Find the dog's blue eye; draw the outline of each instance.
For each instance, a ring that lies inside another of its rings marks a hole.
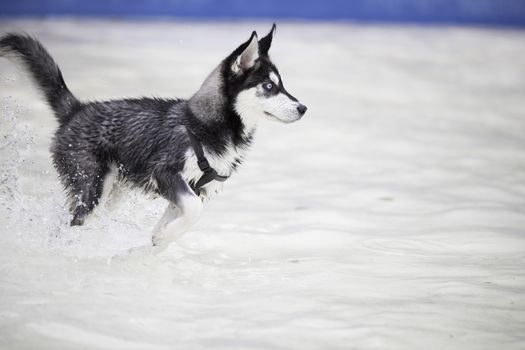
[[[271,83],[267,83],[262,86],[268,91],[271,91],[272,87],[273,89],[273,84]]]

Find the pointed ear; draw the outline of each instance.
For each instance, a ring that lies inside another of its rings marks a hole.
[[[274,22],[273,25],[269,33],[259,41],[259,49],[261,54],[264,55],[268,55],[268,52],[271,46],[272,40],[274,35],[276,31],[276,25]]]
[[[234,60],[231,68],[233,73],[239,74],[253,67],[256,61],[259,57],[259,46],[258,41],[257,34],[254,30],[249,40],[240,46],[234,53],[240,52]]]

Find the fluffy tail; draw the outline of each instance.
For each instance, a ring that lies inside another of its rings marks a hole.
[[[79,108],[80,103],[68,89],[63,79],[60,69],[47,51],[39,41],[27,35],[13,34],[8,34],[0,38],[0,55],[20,61],[24,67],[28,70],[42,92],[43,92],[47,102],[53,110],[55,115],[61,124],[67,123],[71,116]]]

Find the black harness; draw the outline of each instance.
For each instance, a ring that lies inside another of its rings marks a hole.
[[[212,168],[206,158],[201,144],[193,134],[188,129],[188,134],[191,145],[196,155],[199,168],[203,173],[199,180],[195,183],[191,183],[190,186],[197,196],[199,196],[203,186],[214,180],[222,182],[226,181],[230,176],[222,176],[217,174],[216,170]]]

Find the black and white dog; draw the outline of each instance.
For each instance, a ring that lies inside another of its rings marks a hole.
[[[202,200],[217,192],[222,186],[222,182],[238,167],[252,141],[259,119],[273,119],[286,123],[297,121],[304,115],[307,108],[285,90],[280,74],[268,55],[276,27],[275,23],[269,33],[259,41],[255,30],[248,40],[226,57],[210,74],[199,89],[189,100],[149,98],[126,99],[101,102],[80,102],[69,90],[56,63],[39,41],[31,37],[17,34],[8,34],[0,39],[0,55],[19,61],[28,70],[47,100],[59,122],[52,146],[53,162],[70,200],[71,225],[80,225],[99,202],[105,186],[114,186],[108,193],[116,192],[115,185],[106,182],[111,169],[117,169],[116,182],[124,182],[162,196],[170,203],[153,232],[153,245],[165,247],[187,230],[199,218],[202,208]]]

